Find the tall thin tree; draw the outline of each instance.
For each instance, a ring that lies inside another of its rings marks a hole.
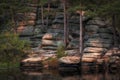
[[[63,0],[64,13],[64,39],[65,49],[67,45],[67,40],[68,42],[67,37],[67,19],[66,12],[67,14],[66,9],[66,0]]]

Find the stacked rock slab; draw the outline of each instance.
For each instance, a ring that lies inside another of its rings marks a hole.
[[[63,24],[63,14],[62,13],[58,13],[57,15],[56,13],[56,16],[52,23],[52,27],[51,25],[49,29],[48,27],[47,34],[46,32],[42,38],[42,40],[41,43],[42,41],[41,45],[42,49],[47,50],[56,50],[58,46],[61,46],[59,45],[63,44],[63,37],[64,39],[63,35],[64,37]]]
[[[69,21],[68,19],[69,25],[68,25],[70,37],[70,41],[67,47],[69,49],[78,49],[79,47],[79,30],[80,32],[79,23],[79,15],[74,14],[74,15],[69,16]]]
[[[111,48],[113,44],[113,34],[112,27],[106,25],[105,21],[104,21],[99,18],[95,18],[95,19],[88,21],[87,26],[86,24],[85,29],[84,44],[84,48],[83,53],[84,51],[84,56],[82,57],[87,57],[88,54],[89,56],[90,57],[95,57],[103,55],[107,52],[107,50]]]

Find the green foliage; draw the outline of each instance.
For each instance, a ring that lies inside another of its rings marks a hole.
[[[119,3],[120,5],[120,0],[85,0],[87,1],[81,0],[77,0],[73,1],[72,0],[68,1],[70,4],[70,8],[68,8],[74,11],[77,10],[82,10],[86,11],[86,14],[89,15],[94,16],[92,15],[97,16],[95,15],[99,16],[106,15],[110,16],[112,14],[118,14],[120,11],[120,7]]]
[[[29,44],[25,41],[20,40],[17,34],[14,34],[12,33],[7,32],[5,33],[0,34],[0,61],[3,63],[15,63],[19,61],[20,59],[21,61],[22,56],[27,55],[24,53],[26,52],[24,51],[29,49]]]
[[[0,0],[0,27],[2,32],[2,29],[7,28],[7,30],[9,26],[9,29],[13,29],[16,30],[17,26],[17,24],[16,26],[19,16],[16,14],[18,13],[22,13],[27,12],[31,9],[25,4],[29,2],[29,0],[9,0],[11,1],[7,0]]]
[[[57,55],[57,58],[62,58],[60,57],[66,56],[65,49],[66,48],[62,45],[59,45],[57,49],[57,53],[56,51]]]

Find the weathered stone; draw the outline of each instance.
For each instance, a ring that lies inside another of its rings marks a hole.
[[[111,33],[109,34],[113,33],[111,29],[112,28],[107,27],[105,28],[100,28],[98,29],[98,33]]]
[[[79,40],[73,39],[69,44],[67,47],[68,48],[79,48]]]
[[[63,35],[64,34],[54,33],[46,33],[43,37],[42,39],[45,40],[62,40],[64,38]]]
[[[64,30],[56,29],[48,29],[47,32],[50,33],[58,33],[63,34],[64,32]]]
[[[63,57],[59,59],[59,62],[69,64],[73,64],[81,62],[80,61],[80,57],[74,56],[65,56],[67,57]]]
[[[51,28],[56,29],[63,29],[63,27],[64,29],[63,24],[53,24],[51,27]]]
[[[101,38],[106,39],[112,39],[113,37],[113,35],[111,34],[105,33],[101,33],[99,34]]]
[[[91,47],[87,47],[82,51],[85,53],[104,53],[108,50],[105,48],[97,48]]]
[[[105,33],[93,34],[86,33],[84,37],[85,41],[86,40],[90,38],[99,38],[106,39],[110,39],[110,41],[113,37],[113,35],[111,34]]]
[[[78,55],[79,51],[77,50],[66,50],[65,53],[69,56]]]
[[[82,58],[82,62],[88,62],[86,63],[96,62],[96,58],[92,58],[84,57]]]
[[[42,40],[42,45],[45,46],[59,46],[59,43],[65,44],[61,41],[57,41],[49,40]]]
[[[83,56],[81,57],[86,58],[98,58],[103,55],[101,54],[103,53],[83,53]]]
[[[42,40],[42,45],[45,46],[56,46],[58,45],[54,42],[56,41],[48,40]]]
[[[36,24],[42,24],[42,20],[38,20],[37,19]]]
[[[35,28],[34,33],[34,34],[38,34],[42,33],[42,29],[40,28]]]
[[[89,39],[84,42],[87,43],[93,43],[100,44],[98,43],[105,44],[112,44],[113,42],[113,40],[112,39],[108,39],[96,38],[89,38]]]
[[[31,13],[33,12],[26,14],[29,16],[36,16],[36,13]]]
[[[104,21],[99,18],[97,19],[98,18],[91,20],[86,24],[91,25],[91,24],[94,25],[105,26],[106,25],[105,21]]]
[[[68,21],[70,22],[69,23],[79,24],[80,20],[79,22],[79,19],[72,19]]]
[[[96,39],[100,38],[99,34],[87,34],[89,33],[85,34],[84,39],[84,40],[93,39],[95,38]]]
[[[98,43],[84,43],[84,47],[92,47],[103,48],[107,48],[111,47],[111,44]]]
[[[26,26],[26,28],[25,26],[23,30],[21,30],[20,35],[23,36],[32,36],[34,34],[33,31],[33,26]]]
[[[51,46],[45,46],[43,47],[42,48],[42,49],[47,50],[57,50],[57,47]]]
[[[27,25],[34,25],[35,23],[35,21],[33,20],[29,20],[28,22],[27,20]]]
[[[41,61],[43,59],[40,57],[34,57],[36,58],[31,57],[33,58],[28,58],[23,60],[22,62],[34,62]]]
[[[97,32],[99,28],[99,26],[97,25],[86,25],[85,27],[86,31],[91,32]]]
[[[84,53],[82,57],[83,58],[97,58],[97,55],[95,55],[91,53]]]
[[[55,21],[54,19],[52,23],[55,24],[63,24],[64,23],[63,20],[59,19],[55,19]]]
[[[42,39],[47,40],[48,39],[49,40],[54,39],[54,35],[53,37],[54,34],[50,33],[46,33],[43,37]]]
[[[57,14],[56,17],[56,19],[63,19],[64,17],[64,15],[62,14]]]

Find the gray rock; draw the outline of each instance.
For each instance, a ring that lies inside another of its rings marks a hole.
[[[105,48],[99,48],[91,47],[87,47],[82,51],[85,53],[103,53],[107,51],[107,49]]]
[[[21,36],[32,36],[34,34],[33,31],[33,26],[28,26],[24,27],[24,28],[20,33]]]
[[[91,32],[97,32],[99,30],[99,26],[97,25],[86,25],[85,27],[86,31]]]
[[[64,15],[62,14],[57,14],[55,18],[58,19],[63,19],[64,17]]]
[[[55,19],[55,21],[54,19],[52,23],[55,24],[63,24],[65,22],[63,20],[59,19]]]
[[[108,33],[99,33],[100,37],[104,39],[112,39],[113,37],[113,35]]]
[[[97,38],[108,39],[112,39],[113,37],[113,35],[112,34],[104,33],[98,33],[100,34],[96,33],[98,34],[94,33],[95,34],[91,33],[85,33],[84,39],[86,40],[90,38]]]
[[[99,28],[98,33],[111,33],[109,34],[113,33],[111,29],[109,28]]]
[[[99,34],[95,34],[85,33],[84,40],[88,40],[90,37],[91,39],[94,38],[97,39],[95,38],[100,38],[100,35]]]
[[[79,40],[74,39],[69,43],[70,44],[66,47],[68,48],[72,49],[71,48],[73,49],[76,48],[74,49],[79,48]]]
[[[48,29],[47,32],[50,33],[58,33],[63,34],[64,32],[64,30],[58,29]]]
[[[110,48],[112,44],[108,44],[100,43],[84,43],[84,47],[90,47],[103,48]]]
[[[55,33],[46,33],[43,37],[42,39],[47,40],[62,40],[64,38],[63,34]]]
[[[37,28],[39,27],[35,28],[34,33],[35,34],[43,33],[42,32],[42,28]]]
[[[41,48],[44,50],[57,50],[57,47],[51,46],[45,46]]]
[[[61,24],[54,24],[50,27],[53,29],[64,29],[63,25],[64,26],[65,25]]]
[[[42,24],[42,20],[38,20],[37,19],[36,24]]]
[[[41,39],[42,39],[43,35],[44,34],[38,34],[32,37],[36,38]]]
[[[89,25],[93,24],[91,25],[97,25],[102,26],[102,27],[106,25],[105,21],[104,21],[99,18],[95,18],[95,19],[89,21],[87,24]]]
[[[108,44],[112,44],[113,42],[113,40],[112,39],[108,39],[96,38],[89,38],[89,39],[84,42],[87,43],[94,43],[99,44],[97,43]]]
[[[59,46],[59,42],[60,43],[64,44],[63,41],[59,41],[47,40],[42,40],[42,45],[45,46]]]

